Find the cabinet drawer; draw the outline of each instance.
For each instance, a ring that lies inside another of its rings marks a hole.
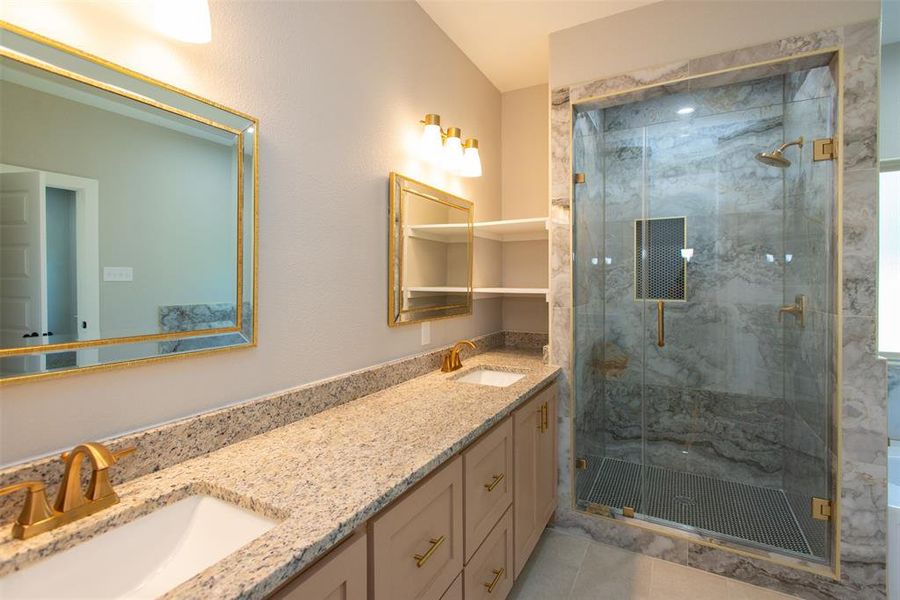
[[[509,593],[513,584],[513,529],[512,510],[507,511],[489,534],[485,541],[466,566],[464,572],[465,600],[503,600]]]
[[[369,526],[372,600],[438,600],[461,570],[463,565],[462,460],[459,455],[393,505],[371,520]]]
[[[441,600],[463,600],[463,578],[462,574],[459,574],[450,587],[441,598]]]
[[[285,585],[269,597],[269,600],[367,600],[367,561],[366,557],[367,547],[365,530],[360,530],[296,578]]]
[[[467,562],[476,551],[512,501],[513,486],[512,482],[513,470],[513,457],[512,420],[508,418],[491,431],[483,436],[463,453],[465,488],[465,557]]]

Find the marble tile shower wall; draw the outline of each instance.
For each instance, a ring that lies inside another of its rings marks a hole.
[[[806,293],[813,284],[824,298],[815,307],[827,307],[829,226],[821,221],[833,201],[828,175],[811,177],[811,152],[805,153],[796,182],[784,171],[760,164],[752,157],[761,150],[775,147],[801,130],[806,137],[830,135],[830,74],[827,66],[813,70],[686,93],[665,94],[644,101],[577,113],[574,124],[573,153],[576,171],[586,173],[586,183],[576,187],[573,220],[575,247],[575,367],[580,451],[777,488],[783,487],[786,433],[794,432],[793,416],[785,402],[783,365],[796,366],[812,387],[807,398],[818,400],[811,416],[827,415],[827,373],[820,370],[828,353],[817,325],[829,322],[820,318],[792,341],[805,352],[787,352],[782,328],[776,319],[788,278]],[[634,220],[644,217],[687,217],[688,244],[695,252],[688,266],[688,302],[667,304],[666,347],[656,347],[656,307],[634,300]],[[816,448],[818,479],[826,478],[825,445],[805,443]],[[790,200],[806,211],[792,221],[784,220]],[[677,117],[678,107],[693,106],[691,117]],[[815,217],[819,228],[811,229],[806,222]],[[812,193],[811,178],[822,188]],[[799,458],[791,464],[811,466]]]
[[[550,359],[564,368],[560,381],[561,398],[576,384],[577,362],[571,350],[584,334],[580,322],[573,328],[573,318],[598,327],[604,317],[589,300],[597,295],[582,293],[582,283],[571,278],[590,267],[572,260],[571,237],[577,235],[578,205],[591,181],[572,190],[573,161],[579,153],[573,104],[589,98],[639,90],[648,99],[662,90],[690,89],[694,82],[734,81],[751,71],[756,78],[784,73],[783,64],[766,62],[790,58],[793,70],[822,65],[808,53],[840,48],[837,64],[843,76],[839,108],[836,94],[831,105],[841,109],[838,161],[834,163],[843,199],[840,213],[832,214],[834,232],[832,259],[842,258],[840,333],[842,352],[840,415],[828,435],[842,438],[839,454],[831,459],[839,485],[839,578],[817,565],[724,542],[653,529],[629,519],[602,518],[577,511],[573,503],[572,450],[581,451],[572,415],[587,414],[571,394],[569,403],[559,402],[559,505],[553,526],[604,542],[806,598],[820,600],[885,599],[886,522],[886,432],[887,380],[886,363],[877,356],[876,337],[875,286],[877,255],[877,115],[879,22],[870,21],[781,39],[765,44],[635,71],[599,80],[555,88],[551,93],[551,188]],[[602,367],[614,371],[622,368],[621,356],[600,346],[593,349]],[[806,81],[798,89],[810,89]],[[685,78],[703,75],[703,80]]]

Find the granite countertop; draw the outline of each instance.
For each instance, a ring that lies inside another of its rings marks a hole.
[[[464,368],[454,373],[433,372],[129,482],[117,487],[122,502],[107,510],[29,540],[15,541],[6,530],[0,538],[0,576],[189,495],[210,494],[279,520],[278,526],[168,593],[164,598],[263,598],[317,558],[520,405],[557,376],[560,368],[544,364],[539,353],[503,348],[464,359]],[[461,383],[454,380],[483,364],[527,375],[506,388]]]

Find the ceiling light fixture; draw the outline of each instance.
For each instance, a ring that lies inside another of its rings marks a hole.
[[[211,39],[211,27],[208,0],[153,0],[152,5],[154,26],[160,32],[166,35],[185,42],[199,44],[209,43]]]
[[[429,112],[420,123],[424,126],[420,140],[420,149],[421,157],[428,162],[438,164],[451,173],[465,177],[481,177],[482,171],[478,140],[474,138],[468,138],[463,142],[460,127],[449,127],[446,131],[441,128],[440,116]]]

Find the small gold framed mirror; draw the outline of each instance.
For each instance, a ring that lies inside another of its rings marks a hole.
[[[393,326],[468,315],[472,313],[473,291],[473,203],[397,173],[390,173],[390,220],[388,326]]]

